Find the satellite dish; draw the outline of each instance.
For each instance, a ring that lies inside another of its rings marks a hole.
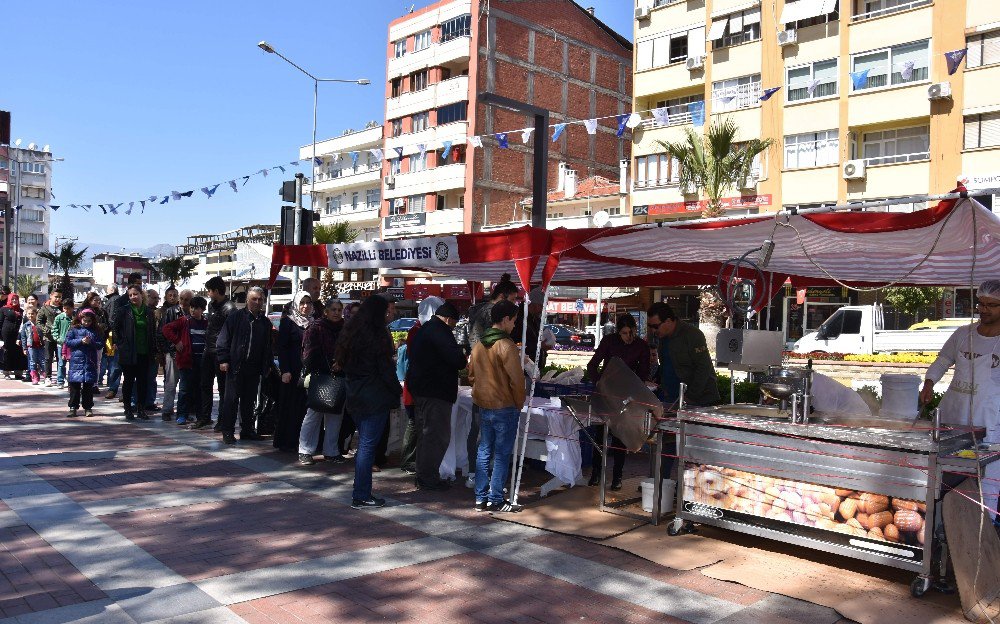
[[[15,142],[14,144],[17,148],[18,147],[21,145],[22,141],[19,137]]]
[[[606,225],[610,220],[610,216],[607,211],[601,210],[594,214],[592,218],[593,222],[596,227],[602,227]]]
[[[52,150],[50,150],[50,145],[46,144],[42,149],[42,151],[48,153]]]
[[[35,150],[36,146],[36,144],[32,142],[33,143],[29,143],[27,149],[32,151]]]

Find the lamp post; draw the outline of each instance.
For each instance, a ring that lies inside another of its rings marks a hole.
[[[315,180],[318,100],[318,87],[320,82],[352,83],[363,86],[370,84],[370,80],[364,78],[356,79],[345,79],[319,78],[303,68],[279,52],[265,41],[260,41],[257,45],[264,52],[275,55],[307,76],[314,82],[313,116],[312,135],[312,155],[311,164],[313,168],[313,173],[310,177],[310,211],[315,213],[315,196],[314,192]],[[296,204],[294,224],[294,245],[302,244],[301,237],[303,213],[300,202]],[[293,293],[299,290],[299,267],[295,266],[293,270]]]
[[[4,250],[5,258],[11,261],[4,261],[4,278],[13,275],[11,286],[15,286],[19,275],[20,228],[21,218],[19,204],[21,200],[21,179],[23,175],[22,164],[30,162],[37,163],[63,162],[64,158],[32,159],[23,161],[13,157],[13,150],[21,151],[19,147],[9,147],[8,152],[9,165],[8,170],[9,178],[12,178],[16,170],[16,179],[12,180],[14,184],[12,198],[8,200],[8,210],[13,211],[14,227],[13,256],[11,260],[7,245]],[[5,238],[8,230],[5,228]]]

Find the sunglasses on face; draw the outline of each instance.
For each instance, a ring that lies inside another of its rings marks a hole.
[[[977,306],[990,309],[994,309],[1000,307],[1000,303],[996,303],[986,302],[977,299],[976,304]]]

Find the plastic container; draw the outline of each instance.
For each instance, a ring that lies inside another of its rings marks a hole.
[[[666,479],[662,479],[659,514],[661,515],[672,512],[674,504],[676,483],[674,480]],[[652,513],[653,509],[654,483],[653,478],[648,478],[641,481],[640,485],[642,496],[642,509],[646,512]]]
[[[881,375],[882,396],[880,417],[893,419],[908,420],[916,419],[919,414],[919,389],[921,381],[917,375],[905,374],[886,374]]]

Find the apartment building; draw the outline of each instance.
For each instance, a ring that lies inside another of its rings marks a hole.
[[[0,266],[9,261],[11,265],[9,273],[13,276],[15,264],[18,275],[32,275],[45,283],[49,267],[47,262],[38,257],[36,253],[50,250],[50,239],[51,213],[44,207],[52,202],[52,169],[53,159],[47,145],[38,150],[33,143],[26,148],[7,146],[0,147],[0,191],[6,186],[6,201],[0,200],[5,210],[10,210],[10,218],[0,219],[0,247],[4,252],[0,254]]]
[[[382,187],[381,163],[377,162],[371,150],[383,147],[383,126],[373,121],[366,124],[363,130],[346,129],[341,136],[317,142],[316,157],[322,161],[314,166],[316,197],[311,206],[320,213],[320,223],[326,224],[344,220],[360,232],[359,241],[371,241],[380,239],[380,211]],[[313,157],[313,149],[310,143],[300,148],[299,159],[307,161]],[[312,184],[306,184],[304,193],[312,191]]]
[[[679,187],[676,163],[662,155],[657,140],[676,141],[703,116],[705,125],[727,116],[738,124],[740,138],[767,137],[775,144],[754,168],[754,174],[724,200],[730,214],[765,212],[793,206],[803,207],[949,192],[962,179],[971,190],[1000,186],[1000,53],[1000,2],[993,0],[778,0],[771,2],[740,0],[638,0],[635,10],[636,70],[634,81],[635,110],[661,109],[661,115],[646,119],[634,134],[630,187],[632,214],[645,221],[696,217],[703,206],[698,197]],[[967,48],[967,57],[951,75],[945,53]],[[1000,198],[985,196],[980,200],[1000,211]],[[919,202],[890,209],[909,210],[925,207]],[[781,87],[763,102],[767,91]]]
[[[560,161],[584,176],[618,177],[619,161],[630,156],[631,140],[617,138],[615,119],[602,119],[594,135],[577,125],[552,144],[550,135],[523,141],[519,130],[533,124],[526,116],[482,104],[479,93],[492,92],[551,111],[551,123],[611,116],[630,110],[632,49],[630,42],[610,29],[591,12],[569,0],[443,0],[394,20],[388,28],[386,104],[382,203],[383,237],[480,231],[484,226],[506,224],[519,220],[522,199],[532,191],[531,166],[534,140],[550,141],[549,181],[556,181]],[[493,134],[510,131],[507,148],[502,149]],[[467,139],[482,135],[482,147],[474,147]]]

